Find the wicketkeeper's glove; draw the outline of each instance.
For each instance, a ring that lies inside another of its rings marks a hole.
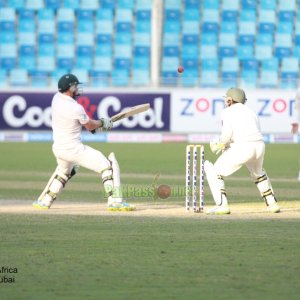
[[[210,143],[210,147],[211,151],[217,155],[221,152],[223,152],[224,149],[225,151],[225,145],[222,143],[218,141],[211,141]]]

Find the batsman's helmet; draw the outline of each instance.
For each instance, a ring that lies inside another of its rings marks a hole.
[[[247,99],[244,90],[237,88],[230,88],[226,93],[225,97],[230,98],[234,101],[237,102],[244,104],[246,101]]]
[[[59,92],[63,92],[61,93],[68,91],[70,87],[76,84],[81,84],[76,76],[72,74],[65,74],[59,79],[58,84],[58,88]]]

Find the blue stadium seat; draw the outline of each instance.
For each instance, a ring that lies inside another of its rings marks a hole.
[[[110,73],[108,72],[96,70],[92,70],[91,72],[90,70],[91,86],[99,88],[101,87],[105,87],[109,86],[110,82]]]
[[[276,15],[275,11],[267,10],[261,10],[259,16],[259,32],[262,33],[273,33],[275,29],[276,19]]]
[[[86,10],[79,10],[77,16],[78,16],[77,27],[77,32],[84,32],[93,33],[94,31],[94,23],[93,12],[92,10],[88,10],[84,9]]]
[[[168,8],[173,9],[178,9],[180,10],[181,8],[182,0],[165,0],[165,8],[168,9]]]
[[[96,56],[94,60],[94,65],[93,69],[97,71],[111,72],[112,70],[112,57],[100,56]]]
[[[117,57],[114,60],[114,69],[117,70],[127,70],[129,73],[129,71],[131,67],[131,60],[127,58]]]
[[[238,16],[238,11],[236,10],[229,10],[225,9],[225,11],[223,8],[222,15],[222,21],[235,22],[237,22]]]
[[[35,47],[33,46],[21,46],[19,49],[19,58],[18,67],[24,69],[28,70],[32,70],[35,68],[36,62],[36,58]]]
[[[136,19],[137,23],[139,21],[150,21],[151,19],[151,11],[149,10],[137,10],[136,13]]]
[[[260,4],[259,2],[260,8],[262,10],[271,10],[275,11],[277,7],[277,0],[260,0]]]
[[[276,33],[281,33],[293,35],[294,29],[294,23],[292,22],[285,22],[279,21],[277,24],[276,29]]]
[[[37,65],[36,69],[42,71],[52,71],[56,68],[55,57],[53,56],[42,56],[38,55],[37,58]]]
[[[182,47],[182,58],[185,58],[190,59],[188,58],[194,59],[198,58],[199,54],[199,49],[198,45],[194,45],[184,44]]]
[[[56,48],[54,44],[42,43],[38,45],[38,55],[41,56],[48,56],[53,57],[55,56]],[[33,47],[34,49],[34,46],[30,46]],[[29,46],[24,46],[27,47]]]
[[[161,80],[160,82],[162,86],[177,86],[178,80],[178,75],[177,71],[162,71],[161,74]]]
[[[218,57],[218,49],[217,45],[209,45],[201,44],[200,47],[199,51],[200,53],[200,59],[213,59]]]
[[[47,71],[43,70],[34,70],[30,72],[31,82],[31,86],[34,87],[48,87],[49,85],[49,76]]]
[[[75,42],[75,36],[73,32],[64,32],[63,34],[59,34],[57,37],[57,44],[70,44]]]
[[[150,74],[149,70],[145,70],[133,69],[132,74],[132,84],[135,86],[146,86],[150,84]]]
[[[166,46],[178,46],[180,42],[181,37],[179,33],[164,33],[163,38],[163,45]],[[136,35],[138,34],[135,34],[135,41],[136,43],[136,39],[140,40],[142,38]],[[147,35],[147,38],[150,38],[150,35]]]
[[[163,47],[163,55],[164,57],[171,56],[175,56],[175,57],[179,55],[179,47],[177,46],[167,46]]]
[[[187,9],[184,11],[183,20],[186,21],[199,21],[200,19],[200,10],[196,9]]]
[[[209,71],[218,71],[219,69],[219,60],[217,59],[206,59],[201,61],[201,66],[202,70]]]
[[[133,9],[135,4],[135,0],[118,0],[118,6],[119,8],[130,9],[132,10]]]
[[[235,34],[225,33],[220,33],[219,38],[219,56],[220,58],[227,57],[232,57],[236,55],[236,36]]]
[[[292,45],[293,45],[292,41],[292,37],[290,34],[286,34],[276,33],[275,36],[275,49],[274,53],[276,57],[280,59],[284,57],[287,57],[291,56],[292,52]]]
[[[9,81],[11,86],[28,86],[29,82],[29,80],[28,73],[26,69],[16,68],[14,68],[10,70],[9,75]]]
[[[264,88],[277,88],[278,86],[278,76],[277,72],[273,71],[262,70],[259,79],[259,87]]]
[[[279,61],[278,59],[273,57],[273,58],[270,59],[266,59],[262,61],[261,70],[268,71],[273,71],[278,72],[279,68]]]
[[[0,68],[2,68],[6,70],[10,70],[11,69],[16,68],[17,56],[17,48],[15,44],[1,44],[0,47]]]
[[[29,9],[38,10],[44,8],[44,0],[26,0],[26,8]]]
[[[181,11],[178,9],[165,9],[164,14],[164,19],[166,22],[171,21],[176,21],[174,22],[179,21],[177,20],[181,18]]]
[[[113,86],[128,86],[129,82],[129,74],[127,70],[121,69],[115,69],[114,71],[113,69],[111,76],[111,81]]]
[[[199,35],[200,31],[200,25],[199,21],[183,21],[182,26],[182,33],[185,34],[194,34]]]
[[[226,11],[238,11],[239,9],[239,0],[223,0],[222,3],[222,9]]]
[[[286,57],[282,59],[281,72],[281,87],[284,88],[291,88],[295,89],[297,86],[298,77],[299,71],[299,59],[295,57]]]
[[[132,46],[130,45],[118,45],[115,49],[114,53],[115,57],[128,58],[132,58]]]
[[[150,33],[134,33],[133,37],[134,41],[134,45],[143,46],[150,46]],[[166,38],[166,35],[165,36]]]
[[[295,11],[296,9],[296,1],[294,0],[279,0],[279,11]]]
[[[56,22],[53,20],[39,20],[37,25],[38,33],[41,34],[55,34],[56,32]]]
[[[139,10],[150,10],[152,6],[152,1],[146,0],[136,0],[136,9]]]
[[[117,22],[116,25],[116,32],[119,33],[131,33],[132,31],[132,23],[130,22]],[[147,24],[147,27],[149,23],[149,29],[150,27],[150,23],[148,22],[141,22],[143,21],[136,23],[136,29],[137,27],[137,26],[143,24]],[[141,31],[142,33],[144,29],[140,29]],[[139,28],[141,28],[140,26]],[[149,30],[150,32],[150,29]]]
[[[250,22],[256,22],[257,20],[256,12],[252,10],[241,10],[240,15],[240,21],[245,22],[249,21]]]
[[[90,82],[89,78],[89,74],[88,70],[80,68],[73,68],[72,70],[71,68],[71,73],[73,74],[77,74],[76,75],[78,79],[79,77],[80,83],[81,81],[84,87],[89,86],[89,82]]]
[[[248,70],[242,69],[240,77],[240,86],[244,88],[253,88],[253,89],[257,87],[258,81],[258,71],[256,70]]]
[[[132,68],[136,70],[150,70],[150,61],[149,57],[134,57],[133,59]]]
[[[8,4],[7,6],[15,9],[20,9],[25,7],[25,0],[8,0],[7,3],[8,1],[7,5]]]
[[[24,9],[20,9],[19,12],[19,21],[18,28],[19,32],[35,32],[35,15],[33,10]]]
[[[218,10],[214,10],[210,9],[211,10],[203,10],[202,17],[202,31],[206,33],[217,32],[219,31],[220,16]]]
[[[60,8],[60,4],[61,0],[45,0],[45,7],[53,9],[58,9]]]
[[[115,13],[115,18],[116,22],[133,22],[133,11],[130,9],[117,9]]]
[[[252,45],[238,45],[237,50],[237,56],[241,61],[246,59],[250,59],[254,57],[254,49]]]
[[[177,73],[177,68],[179,65],[179,57],[162,57],[161,70],[164,71],[176,71]]]
[[[89,70],[91,70],[93,66],[93,59],[94,55],[93,51],[93,47],[89,46],[78,46],[76,50],[76,68],[82,69],[83,68]]]
[[[241,3],[241,5],[242,9],[249,10],[257,11],[256,10],[257,4],[257,0],[242,0]]]
[[[237,32],[237,23],[235,22],[224,21],[220,23],[222,24],[221,25],[220,32],[223,33],[232,33],[236,34]]]
[[[79,32],[78,34],[77,32],[77,46],[94,46],[95,43],[94,38],[94,34],[92,33],[83,33]]]
[[[255,51],[255,55],[256,59],[261,60],[269,59],[272,58],[273,54],[273,35],[271,34],[259,34],[256,36]]]
[[[101,8],[103,9],[99,9],[96,14],[96,18],[97,20],[101,20],[112,21],[113,19],[113,10],[111,9],[105,9]]]
[[[115,7],[115,0],[102,0],[101,3],[101,8],[108,9],[114,9]]]
[[[200,78],[201,86],[207,88],[211,88],[218,87],[219,85],[219,72],[216,70],[203,70],[202,68]]]
[[[63,4],[62,7],[67,8],[78,9],[80,6],[80,0],[63,0]]]
[[[200,9],[200,1],[196,0],[184,0],[185,7],[187,8],[196,9]]]
[[[54,43],[55,39],[53,34],[39,34],[38,37],[38,45],[40,46],[44,44],[49,45],[54,45]]]
[[[202,8],[203,7],[205,9],[219,9],[220,5],[220,0],[203,0]]]
[[[85,1],[81,1],[80,8],[82,9],[97,10],[99,7],[99,1],[97,0],[83,0]]]
[[[226,57],[222,59],[221,64],[221,74],[222,84],[221,82],[222,87],[229,87],[236,86],[239,73],[239,59],[236,57]]]
[[[112,57],[112,44],[97,44],[96,46],[95,55],[97,56]]]
[[[113,21],[111,20],[97,20],[96,23],[96,29],[95,33],[98,34],[107,34],[112,35],[114,31],[113,29],[114,27]]]
[[[7,71],[3,69],[0,69],[0,87],[7,87],[8,83],[8,78]]]
[[[194,87],[199,85],[199,73],[198,69],[192,69],[187,72],[182,73],[180,78],[178,83],[185,87]]]

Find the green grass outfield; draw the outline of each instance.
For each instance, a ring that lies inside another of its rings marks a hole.
[[[128,201],[137,204],[137,213],[97,213],[99,203],[99,212],[104,209],[105,203],[101,181],[96,174],[82,169],[69,183],[54,208],[45,212],[35,212],[31,207],[31,202],[38,197],[56,167],[49,143],[0,143],[0,150],[0,272],[0,299],[298,299],[300,292],[300,184],[297,180],[300,150],[298,145],[267,145],[265,165],[280,204],[283,208],[282,213],[274,215],[266,214],[264,204],[246,170],[241,170],[226,180],[227,190],[233,213],[229,216],[206,216],[202,214],[185,213],[168,215],[168,206],[184,212],[184,196],[179,193],[166,200],[153,198],[153,194],[140,192],[149,190],[157,173],[161,174],[156,184],[169,184],[174,191],[184,188],[185,156],[185,144],[90,144],[108,154],[113,150],[119,160],[124,190],[128,197]],[[139,206],[147,212],[147,207],[160,207],[163,213],[139,215]],[[207,184],[205,190],[206,206],[214,205]],[[215,160],[206,144],[206,159]],[[81,204],[84,209],[91,207],[90,215],[80,211]],[[8,273],[4,270],[8,268],[16,268],[17,273]],[[69,206],[78,208],[70,214]],[[243,212],[238,214],[239,207],[243,207]],[[9,278],[15,282],[3,282]]]

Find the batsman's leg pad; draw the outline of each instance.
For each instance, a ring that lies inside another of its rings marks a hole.
[[[120,168],[117,160],[114,153],[113,152],[109,154],[108,158],[111,164],[113,175],[113,193],[112,197],[114,202],[121,202],[122,200],[122,193],[120,175]]]
[[[267,205],[268,206],[272,205],[277,202],[277,201],[274,195],[273,189],[271,185],[270,181],[266,173],[261,176],[257,178],[256,177],[255,183],[261,195],[265,201]]]
[[[60,171],[59,167],[57,167],[55,171],[51,177],[46,187],[43,192],[40,196],[38,200],[45,205],[50,207],[53,202],[57,197],[62,190],[69,179],[69,175],[67,175]]]
[[[107,197],[110,198],[112,196],[113,192],[113,172],[111,167],[110,166],[101,171],[102,183],[103,183],[105,192]]]
[[[216,205],[221,206],[221,205],[226,206],[228,205],[228,202],[226,193],[225,188],[225,184],[222,176],[216,174],[213,164],[207,160],[204,163],[204,168],[206,175],[207,180],[213,197],[216,204]]]

